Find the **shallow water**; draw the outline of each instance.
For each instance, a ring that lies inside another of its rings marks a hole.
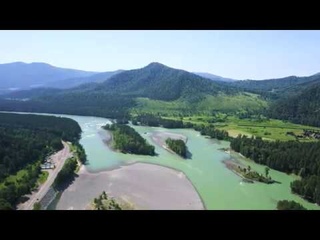
[[[224,148],[229,146],[229,142],[205,138],[195,131],[190,129],[167,129],[151,127],[133,126],[149,143],[153,144],[158,155],[153,157],[118,153],[110,150],[102,140],[106,132],[100,128],[103,124],[110,123],[108,119],[93,117],[63,115],[47,114],[49,115],[62,116],[71,118],[77,121],[81,127],[83,132],[80,142],[83,146],[87,154],[88,161],[87,170],[91,172],[98,172],[119,166],[123,164],[135,161],[157,164],[170,167],[184,172],[196,188],[202,199],[207,209],[247,209],[260,210],[276,209],[277,200],[293,200],[300,203],[309,209],[320,209],[320,207],[306,201],[290,192],[290,182],[296,179],[294,177],[271,169],[269,173],[274,180],[281,182],[281,184],[243,183],[241,178],[226,168],[222,161],[228,159],[235,158],[245,165],[250,165],[253,170],[263,173],[265,166],[259,165],[243,158],[237,154],[230,155],[219,149]],[[155,131],[162,131],[182,134],[188,138],[187,147],[192,154],[192,158],[185,160],[176,155],[170,153],[161,147],[157,145],[151,140],[150,134]]]

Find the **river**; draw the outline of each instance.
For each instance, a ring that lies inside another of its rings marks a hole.
[[[300,197],[291,193],[290,188],[290,183],[297,178],[271,169],[269,175],[275,180],[281,182],[281,184],[271,184],[255,183],[253,184],[241,182],[241,178],[226,168],[222,161],[235,158],[245,165],[250,165],[252,169],[264,174],[265,166],[259,165],[251,161],[247,160],[236,154],[231,155],[219,149],[229,147],[229,142],[206,138],[195,131],[191,129],[167,129],[155,127],[151,127],[133,126],[147,141],[155,146],[155,150],[158,155],[153,157],[118,153],[110,150],[102,140],[106,133],[101,126],[111,122],[108,119],[96,117],[77,116],[57,114],[41,114],[67,117],[73,119],[78,122],[83,132],[80,142],[83,146],[87,154],[88,164],[85,168],[90,172],[99,172],[118,167],[118,166],[134,162],[141,162],[157,164],[175,169],[185,173],[199,193],[205,205],[206,209],[219,210],[271,210],[276,209],[276,205],[278,200],[293,200],[300,203],[308,209],[315,209],[320,210],[320,207],[304,200]],[[188,138],[187,146],[192,155],[191,159],[184,160],[177,156],[170,153],[161,147],[152,142],[150,134],[156,131],[162,131],[182,134]]]

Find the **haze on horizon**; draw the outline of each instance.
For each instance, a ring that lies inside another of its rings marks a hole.
[[[122,69],[126,70],[144,67],[151,62],[159,62],[168,66],[194,72],[205,72],[215,74],[223,77],[237,79],[264,79],[277,78],[295,75],[300,76],[308,76],[320,72],[320,31],[265,31],[261,30],[249,31],[219,31],[215,30],[165,31],[138,31],[134,30],[126,31],[113,31],[109,30],[101,31],[65,31],[38,31],[24,30],[7,31],[1,30],[0,35],[0,64],[14,62],[44,62],[59,67],[101,72]]]

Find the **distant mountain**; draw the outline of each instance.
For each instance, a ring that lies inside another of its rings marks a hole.
[[[303,84],[310,82],[316,81],[320,81],[320,74],[316,74],[311,76],[305,77],[290,76],[283,78],[276,79],[258,80],[243,80],[230,83],[230,86],[232,86],[240,88],[244,90],[251,90],[263,92],[281,92],[281,93],[287,89],[292,87],[296,85]]]
[[[155,100],[159,104],[164,107],[169,104],[177,105],[177,110],[191,112],[197,111],[197,106],[202,105],[202,109],[211,112],[212,109],[217,109],[216,104],[227,96],[231,103],[237,99],[238,93],[234,88],[225,85],[183,70],[174,69],[159,63],[152,63],[143,68],[121,72],[114,75],[102,83],[89,83],[70,89],[50,89],[46,88],[30,91],[18,92],[11,94],[11,98],[30,98],[26,101],[15,101],[5,99],[0,101],[0,110],[5,110],[60,113],[108,117],[117,117],[125,115],[134,108],[145,109],[140,100],[144,99],[143,104],[153,103]],[[253,98],[242,94],[241,99],[247,104]],[[242,107],[239,100],[234,108],[238,109]],[[214,95],[219,100],[210,101]],[[206,101],[211,102],[208,107]]]
[[[197,72],[193,72],[193,73],[202,77],[210,79],[214,81],[230,82],[233,82],[238,80],[227,78],[226,78],[212,74],[208,73]]]
[[[47,87],[58,88],[63,89],[72,88],[78,86],[82,84],[93,83],[97,83],[102,82],[119,73],[123,72],[125,70],[119,70],[115,71],[105,72],[99,73],[85,77],[79,77],[67,79],[62,79],[64,80],[50,82],[45,85]]]
[[[4,93],[1,97],[5,99],[25,99],[36,98],[54,95],[63,91],[62,89],[52,88],[32,88],[34,89],[25,90],[15,91],[5,94]]]
[[[28,89],[38,87],[46,86],[47,83],[57,82],[65,79],[74,78],[87,77],[97,73],[98,72],[91,72],[79,70],[70,69],[55,67],[51,65],[44,63],[33,63],[13,62],[15,63],[0,64],[0,89],[1,91],[21,89]]]

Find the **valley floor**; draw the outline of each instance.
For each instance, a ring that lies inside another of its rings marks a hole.
[[[217,121],[212,123],[217,129],[227,131],[231,137],[237,137],[239,134],[246,135],[249,137],[254,136],[260,137],[265,140],[274,140],[287,141],[297,139],[293,136],[286,133],[291,132],[297,135],[302,135],[304,129],[320,131],[320,128],[292,123],[280,120],[274,119],[258,119],[253,117],[249,118],[241,119],[234,115],[229,115],[220,113],[215,117],[206,115],[202,116],[201,115],[197,116],[185,117],[183,119],[184,122],[189,122],[195,124],[210,124],[211,119]],[[300,141],[308,142],[317,140],[313,138],[301,138]],[[165,117],[169,119],[180,120],[180,117]]]

